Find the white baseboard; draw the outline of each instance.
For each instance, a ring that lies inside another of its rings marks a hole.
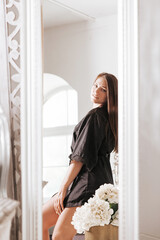
[[[140,236],[139,240],[160,240],[160,237],[156,237],[151,235],[145,234],[140,234]]]

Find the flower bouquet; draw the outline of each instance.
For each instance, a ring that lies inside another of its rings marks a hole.
[[[88,200],[88,202],[84,204],[84,205],[78,208],[77,209],[72,219],[72,223],[77,231],[77,233],[83,233],[87,231],[90,231],[92,227],[99,226],[104,226],[112,224],[112,225],[117,226],[118,226],[118,188],[111,184],[104,184],[99,187],[96,191],[94,196]]]

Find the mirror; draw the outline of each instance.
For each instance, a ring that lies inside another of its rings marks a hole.
[[[65,1],[43,0],[43,19],[44,33],[43,40],[44,56],[43,60],[44,64],[43,85],[43,176],[43,180],[46,184],[43,190],[43,203],[51,198],[54,193],[58,192],[60,185],[68,167],[69,161],[68,157],[71,152],[70,148],[72,140],[72,133],[75,126],[87,113],[92,107],[90,96],[91,87],[97,75],[102,72],[113,73],[116,77],[118,73],[118,39],[117,0],[97,1],[69,1]],[[112,168],[114,168],[114,154],[111,155]]]
[[[21,8],[17,1],[9,1],[8,6],[13,8],[8,12],[3,6],[1,9],[5,14],[0,23],[9,24],[11,29],[15,26],[14,36],[11,34],[14,39],[11,43],[13,48],[22,50],[17,54],[13,51],[13,59],[17,59],[20,53],[21,60],[20,79],[13,79],[12,70],[10,80],[20,81],[21,91],[21,151],[22,205],[22,240],[29,239],[31,240],[42,239],[42,214],[41,210],[42,204],[42,107],[42,53],[41,4],[41,0],[28,0],[20,2]],[[138,227],[138,164],[138,93],[139,91],[138,72],[138,29],[138,16],[139,10],[138,1],[126,0],[128,1],[118,0],[118,60],[119,102],[119,148],[120,172],[119,176],[120,196],[120,215],[119,240],[129,239],[132,240],[138,239],[139,230]],[[106,9],[110,9],[107,0],[105,6],[101,12],[99,6],[103,6],[102,1],[94,1],[91,8],[88,1],[81,2],[79,7],[71,4],[78,4],[74,1],[68,0],[66,6],[66,2],[53,2],[58,6],[69,10],[79,16],[84,17],[79,26],[72,31],[72,40],[76,37],[79,31],[81,31],[80,37],[85,36],[80,43],[85,48],[86,58],[82,58],[79,50],[79,46],[74,48],[73,40],[69,42],[73,44],[75,55],[79,54],[78,63],[72,60],[72,70],[75,82],[70,74],[66,75],[66,70],[70,61],[66,61],[61,69],[61,61],[56,72],[49,71],[54,69],[47,70],[48,78],[52,77],[53,73],[60,79],[62,90],[72,91],[78,105],[74,120],[71,125],[74,125],[77,115],[78,121],[90,107],[88,95],[90,87],[98,71],[103,71],[102,66],[106,65],[107,57],[102,64],[96,65],[102,60],[100,52],[96,51],[100,45],[95,46],[94,40],[98,38],[100,31],[104,26],[101,21],[93,19],[92,10],[96,8],[96,13],[105,18],[103,14]],[[3,42],[1,48],[6,53],[1,55],[2,66],[6,61],[5,54],[11,50],[6,48]],[[53,67],[59,63],[60,59],[56,52],[57,49],[53,49],[56,57]],[[17,44],[17,38],[20,30],[21,45]],[[85,87],[85,91],[78,90],[78,85],[82,86],[82,82]],[[92,34],[96,28],[98,33],[95,39]],[[21,17],[21,22],[16,20],[17,12]],[[63,41],[63,35],[59,34],[59,42]],[[75,76],[77,70],[77,66],[81,70],[79,74]],[[91,14],[84,10],[87,5]],[[61,53],[67,55],[63,47]],[[66,19],[65,23],[69,23],[70,19]],[[59,21],[57,15],[54,21]],[[70,60],[70,52],[68,52],[68,59]],[[116,68],[110,72],[116,73]],[[89,30],[87,35],[85,26]],[[5,93],[2,88],[2,97]],[[90,43],[87,48],[88,38]],[[6,1],[1,1],[3,5]],[[0,29],[2,29],[2,24],[0,24]],[[79,98],[83,93],[83,98]],[[93,57],[96,52],[96,58]],[[107,62],[107,67],[109,66],[109,62]],[[66,45],[67,39],[64,40]],[[47,103],[47,98],[44,99]],[[67,128],[64,129],[67,133]]]
[[[21,139],[22,149],[21,153],[22,163],[22,227],[23,228],[22,235],[23,240],[30,238],[29,240],[42,239],[42,214],[41,210],[42,204],[42,145],[42,70],[41,31],[41,0],[29,1],[22,1],[21,15],[22,19],[21,44],[21,84],[22,88],[21,105]],[[138,27],[137,23],[138,9],[138,2],[130,0],[126,1],[117,1],[118,7],[118,72],[119,110],[118,114],[119,120],[119,170],[119,182],[120,190],[119,208],[120,212],[119,217],[119,240],[129,239],[132,240],[138,239],[138,159],[138,120],[137,116],[138,108],[138,60]],[[81,85],[81,81],[85,82],[85,86],[88,92],[90,87],[88,81],[92,84],[98,72],[105,70],[100,68],[95,71],[95,62],[92,65],[92,72],[89,65],[83,65],[83,70],[81,67],[80,75],[73,78],[81,80],[75,82],[74,86],[70,85],[75,91],[78,83]],[[90,106],[88,95],[84,92],[82,100],[84,103],[83,107],[79,108],[78,118],[80,118],[83,111],[86,113]],[[101,58],[93,58],[93,54],[91,50],[95,50],[98,48],[93,48],[95,44],[90,46],[87,56],[92,60],[101,61]],[[60,76],[57,71],[55,74],[64,80],[69,82],[70,76]],[[63,35],[60,35],[59,42],[63,41]],[[81,74],[85,69],[85,79]],[[82,27],[76,30],[82,30],[81,33],[85,33]],[[100,2],[98,0],[96,13],[98,13],[98,6]],[[65,65],[63,65],[63,75],[65,71]],[[93,31],[92,25],[90,25],[90,31]],[[82,65],[83,59],[79,58]],[[89,40],[93,40],[91,34]],[[75,65],[71,68],[75,71]],[[95,76],[89,77],[91,73]],[[76,31],[72,34],[76,36]],[[105,58],[105,67],[107,61]],[[80,13],[84,11],[79,10]],[[62,47],[62,54],[64,50]],[[113,73],[117,74],[111,69]]]
[[[106,71],[112,73],[117,77],[118,69],[118,44],[117,21],[117,1],[99,1],[93,6],[92,1],[79,2],[69,1],[58,1],[44,0],[43,5],[44,42],[44,66],[43,91],[44,95],[43,116],[44,137],[43,140],[43,180],[48,182],[44,189],[44,200],[52,196],[52,193],[56,192],[68,165],[68,157],[70,150],[72,132],[74,127],[91,108],[90,91],[93,81],[100,72]]]

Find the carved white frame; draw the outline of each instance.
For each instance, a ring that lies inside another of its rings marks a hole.
[[[26,1],[21,1],[21,16],[22,20],[21,35],[21,102],[21,153],[22,175],[22,240],[42,240],[42,107],[43,103],[42,94],[42,54],[41,9],[41,0],[28,0]]]
[[[22,53],[21,57],[22,61],[22,66],[21,116],[22,167],[22,217],[23,223],[22,232],[23,240],[42,240],[42,217],[41,213],[42,199],[42,79],[41,28],[41,0],[28,0],[22,2],[22,24],[21,43]],[[118,61],[119,69],[119,154],[120,180],[119,181],[120,193],[120,217],[119,240],[138,240],[138,188],[138,16],[138,0],[118,0],[118,25],[119,57]]]

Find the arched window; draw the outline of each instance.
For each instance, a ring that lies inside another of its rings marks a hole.
[[[70,153],[70,149],[73,129],[76,124],[78,119],[77,92],[65,81],[61,78],[57,76],[50,74],[44,74],[44,94],[43,117],[43,127],[44,131],[43,136],[43,180],[48,182],[46,186],[44,187],[43,192],[44,201],[51,197],[55,193],[59,190],[59,188],[67,169],[69,160],[68,156]]]

